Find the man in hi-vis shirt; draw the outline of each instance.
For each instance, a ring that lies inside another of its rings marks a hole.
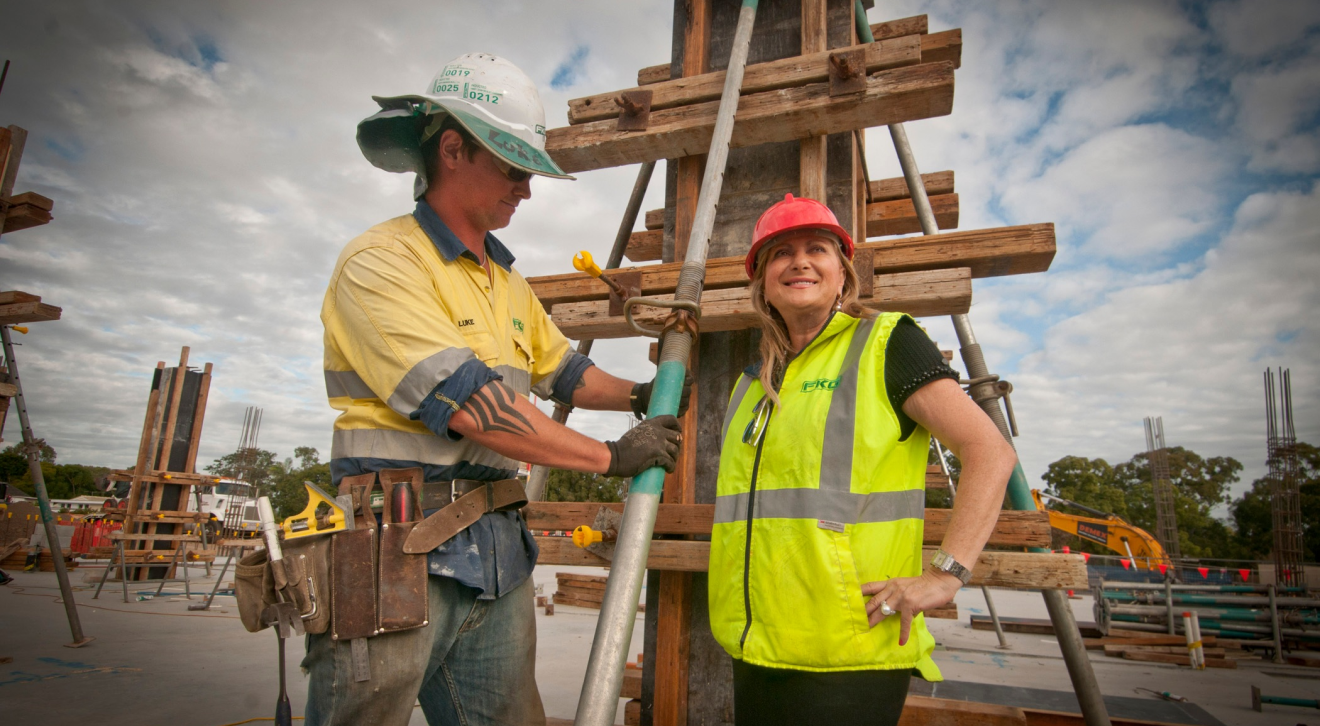
[[[538,551],[517,510],[525,496],[515,478],[518,461],[627,478],[655,465],[672,471],[681,435],[674,416],[648,419],[614,442],[599,442],[551,421],[528,400],[528,394],[587,409],[646,412],[652,386],[612,377],[572,350],[514,265],[514,256],[490,231],[506,227],[520,202],[531,197],[531,175],[571,180],[545,153],[544,111],[532,81],[510,62],[488,54],[471,53],[449,62],[422,94],[376,99],[383,110],[359,124],[358,143],[371,164],[388,171],[417,173],[415,212],[379,224],[348,244],[338,259],[323,304],[326,385],[331,406],[342,412],[335,422],[331,463],[333,482],[391,469],[421,468],[425,501],[446,503],[485,488],[467,501],[488,503],[478,518],[427,553],[429,614],[426,626],[369,637],[370,679],[355,680],[350,644],[324,635],[309,636],[305,666],[311,673],[306,719],[309,724],[406,724],[418,699],[430,724],[543,724],[544,715],[534,679],[535,625],[531,574]],[[445,517],[443,506],[423,510],[428,519]]]

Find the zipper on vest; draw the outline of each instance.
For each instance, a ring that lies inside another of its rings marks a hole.
[[[746,623],[739,642],[739,648],[743,648],[752,623],[752,616],[750,598],[750,562],[752,539],[753,518],[756,490],[756,486],[763,445],[768,435],[769,422],[768,418],[757,445],[751,477],[747,513],[747,528],[743,582]]]

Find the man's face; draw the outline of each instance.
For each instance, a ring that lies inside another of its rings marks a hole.
[[[461,151],[450,157],[444,173],[453,172],[453,197],[474,227],[487,231],[497,230],[508,226],[519,203],[531,196],[529,176],[515,182],[500,168],[512,169],[498,161],[490,151],[480,148],[469,157]],[[441,154],[446,156],[448,139],[441,139]],[[522,176],[513,171],[514,176]]]

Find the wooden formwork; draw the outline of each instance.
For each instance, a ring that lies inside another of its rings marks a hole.
[[[904,179],[868,179],[862,129],[944,115],[952,110],[955,70],[961,66],[962,31],[930,32],[926,15],[871,25],[874,42],[859,42],[853,0],[760,0],[706,267],[699,340],[688,363],[698,383],[683,422],[686,442],[676,471],[667,477],[650,552],[641,690],[625,711],[628,724],[724,724],[732,720],[732,682],[728,656],[713,640],[706,619],[706,568],[724,407],[736,378],[754,358],[757,338],[743,263],[757,216],[788,193],[825,202],[858,243],[854,262],[862,282],[862,303],[873,309],[927,316],[967,313],[975,278],[1046,271],[1056,253],[1053,224],[949,232],[921,237],[895,237],[921,231],[910,191]],[[739,4],[712,0],[675,0],[670,62],[640,70],[636,87],[569,100],[569,126],[547,131],[547,151],[568,172],[667,159],[665,207],[645,213],[644,229],[633,234],[624,253],[637,266],[612,272],[638,295],[672,295],[688,245]],[[974,584],[1038,588],[1086,588],[1082,558],[1024,553],[1026,546],[1048,546],[1048,521],[1036,512],[1003,512],[991,543],[1020,551],[986,551],[974,568]],[[632,336],[607,284],[581,273],[527,279],[559,328],[577,340]],[[1020,709],[914,698],[903,723],[1027,722]],[[525,510],[531,530],[563,530],[594,522],[599,504],[534,503]],[[952,170],[922,175],[939,230],[954,230],[960,220]],[[604,565],[609,563],[559,537],[538,537],[541,564]],[[949,510],[926,510],[926,545],[938,544],[947,525]],[[929,488],[948,487],[947,475],[932,469],[927,478]],[[656,326],[660,319],[639,310],[638,321]]]
[[[183,347],[178,367],[166,367],[164,362],[158,362],[151,385],[136,464],[132,470],[113,470],[110,475],[111,481],[127,481],[131,483],[127,506],[122,515],[124,527],[111,538],[123,542],[123,556],[126,564],[162,563],[158,566],[137,568],[129,579],[157,579],[175,576],[169,563],[175,560],[175,549],[183,548],[190,551],[177,561],[211,560],[215,555],[213,549],[199,549],[204,543],[197,529],[206,515],[188,511],[189,498],[194,487],[212,486],[220,481],[218,477],[196,473],[195,466],[212,376],[212,363],[206,363],[200,372],[188,367],[189,348]]]

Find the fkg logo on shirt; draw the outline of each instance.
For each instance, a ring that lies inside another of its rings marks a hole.
[[[803,381],[801,392],[827,391],[831,391],[835,389],[839,383],[839,379],[822,379]]]
[[[512,324],[515,329],[519,332],[524,332],[524,324],[520,319],[516,318],[512,318]]]

